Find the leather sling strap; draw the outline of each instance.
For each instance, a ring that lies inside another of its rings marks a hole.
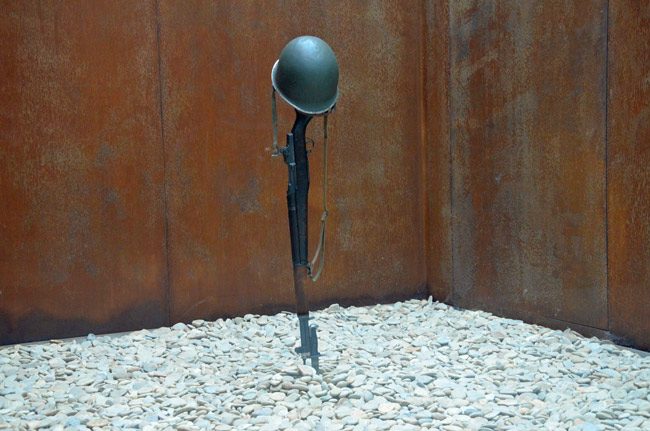
[[[319,278],[323,269],[325,261],[325,241],[326,221],[328,216],[327,197],[328,171],[328,135],[327,131],[328,117],[326,113],[323,118],[323,187],[323,204],[323,211],[320,222],[321,222],[319,241],[315,254],[309,266],[309,275],[313,282],[316,282]],[[318,262],[318,268],[315,274],[313,268]]]

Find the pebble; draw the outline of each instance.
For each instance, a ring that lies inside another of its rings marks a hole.
[[[391,412],[398,409],[399,408],[399,404],[388,402],[390,403],[381,403],[377,408],[380,413],[386,413]]]
[[[432,429],[493,431],[498,429],[592,431],[611,429],[650,429],[650,357],[593,338],[587,339],[571,331],[558,331],[494,316],[485,312],[456,309],[429,299],[366,307],[341,307],[336,304],[312,314],[319,327],[320,375],[293,352],[298,340],[296,316],[285,312],[270,316],[248,315],[234,319],[200,320],[110,337],[90,334],[87,338],[0,347],[0,429],[121,429],[236,430],[350,430],[359,431]]]
[[[286,398],[286,394],[282,392],[274,392],[269,395],[269,396],[273,401],[277,402],[282,401]]]
[[[433,381],[433,378],[431,376],[425,375],[420,375],[415,378],[416,383],[421,386],[426,386]]]

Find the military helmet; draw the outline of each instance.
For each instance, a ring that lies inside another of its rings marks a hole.
[[[273,87],[289,105],[301,112],[310,115],[318,115],[328,113],[334,106],[338,97],[338,87],[339,69],[335,54],[328,44],[318,37],[312,36],[300,36],[289,42],[282,51],[272,70],[272,81]]]

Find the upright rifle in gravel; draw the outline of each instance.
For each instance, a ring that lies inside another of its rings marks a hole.
[[[296,299],[296,309],[299,323],[300,345],[295,351],[302,357],[304,364],[309,358],[313,367],[318,373],[319,365],[319,357],[317,335],[317,325],[309,323],[309,308],[305,288],[309,279],[315,282],[320,276],[324,265],[325,229],[328,214],[326,197],[327,193],[327,117],[332,111],[338,99],[338,86],[339,70],[337,61],[334,53],[327,43],[315,36],[301,36],[289,42],[282,51],[272,70],[273,157],[282,155],[288,169],[288,182],[287,199],[293,268],[294,287]],[[319,243],[313,259],[308,260],[308,210],[309,168],[306,133],[307,126],[314,116],[323,116],[323,207]],[[296,117],[291,132],[287,134],[287,145],[279,149],[277,142],[277,127],[276,92],[290,105],[295,109]]]

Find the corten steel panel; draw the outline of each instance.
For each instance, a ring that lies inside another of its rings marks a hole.
[[[608,184],[609,272],[609,297],[610,327],[613,332],[624,336],[640,347],[650,350],[650,0],[640,1],[610,1],[609,36]]]
[[[419,12],[421,2],[388,2],[273,1],[216,2],[206,1],[164,1],[160,2],[164,135],[168,172],[169,234],[173,321],[294,307],[286,198],[287,168],[280,159],[271,159],[270,70],[280,51],[291,38],[305,33],[325,38],[337,54],[341,69],[340,104],[332,117],[329,192],[330,214],[327,236],[326,267],[321,280],[307,289],[311,303],[370,301],[425,294],[423,215],[420,185],[420,49],[422,22]],[[318,142],[311,155],[310,228],[310,250],[315,247],[321,208],[321,120],[314,120],[307,131]],[[282,143],[294,115],[280,100],[280,134]]]
[[[607,328],[605,224],[605,104],[606,2],[525,1],[450,1],[452,158],[454,301],[462,306],[482,308],[530,320],[555,319],[598,328]]]
[[[4,343],[158,326],[166,322],[162,147],[160,137],[159,95],[157,73],[155,10],[153,2],[108,1],[0,2],[0,101],[0,240],[0,343]]]
[[[424,135],[422,139],[424,146],[423,160],[425,184],[423,188],[425,192],[426,248],[427,282],[430,294],[437,300],[446,301],[451,300],[452,271],[450,169],[449,99],[448,84],[449,75],[448,34],[448,1],[426,0],[424,14],[426,21],[424,36],[424,93],[423,97]]]

